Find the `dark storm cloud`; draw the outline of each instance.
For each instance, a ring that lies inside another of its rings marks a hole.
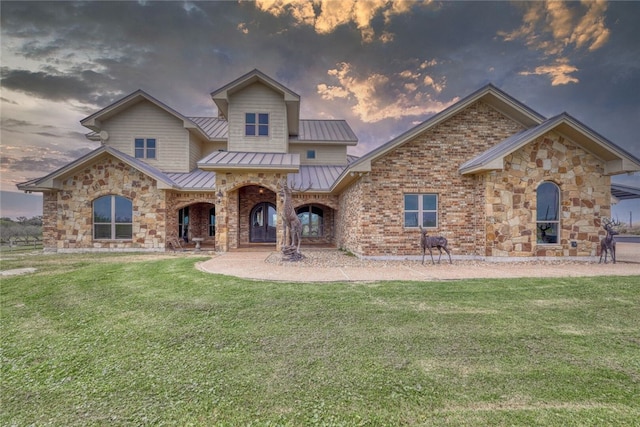
[[[0,72],[0,82],[4,88],[26,93],[40,98],[58,101],[76,100],[84,103],[99,104],[112,101],[113,97],[103,95],[102,91],[113,84],[112,79],[89,70],[72,73],[52,74],[42,71],[32,71],[3,67]]]

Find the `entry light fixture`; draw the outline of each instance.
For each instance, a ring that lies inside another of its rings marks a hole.
[[[222,190],[218,190],[217,194],[216,192],[217,203],[220,204],[222,200],[223,194],[221,191]]]

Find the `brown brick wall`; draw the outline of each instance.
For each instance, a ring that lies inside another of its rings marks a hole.
[[[484,194],[481,181],[475,176],[461,176],[458,171],[460,165],[511,135],[523,129],[519,124],[507,118],[486,104],[478,102],[440,124],[426,131],[372,163],[372,171],[341,196],[340,231],[340,246],[363,256],[407,256],[419,254],[419,230],[415,228],[405,228],[403,224],[403,195],[410,193],[437,193],[439,198],[439,224],[431,233],[445,236],[449,240],[454,254],[477,255],[484,249]]]

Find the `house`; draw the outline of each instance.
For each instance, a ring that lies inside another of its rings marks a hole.
[[[603,232],[600,221],[611,214],[611,176],[640,170],[640,160],[565,113],[547,119],[492,85],[487,85],[434,116],[358,159],[347,153],[359,140],[345,121],[300,119],[300,95],[255,69],[210,94],[219,114],[215,117],[186,117],[143,91],[137,91],[80,121],[90,130],[89,139],[101,142],[101,147],[50,174],[18,185],[20,190],[44,193],[44,247],[51,251],[124,250],[164,251],[194,237],[222,252],[256,244],[280,247],[283,239],[282,202],[278,194],[278,182],[285,177],[293,187],[307,189],[294,195],[294,205],[303,224],[303,245],[328,244],[370,258],[404,258],[418,255],[419,225],[448,238],[456,258],[596,257]]]

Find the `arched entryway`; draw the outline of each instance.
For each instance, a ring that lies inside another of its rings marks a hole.
[[[250,229],[250,243],[276,243],[276,237],[277,211],[274,204],[267,202],[262,202],[257,204],[252,208],[249,219]]]

